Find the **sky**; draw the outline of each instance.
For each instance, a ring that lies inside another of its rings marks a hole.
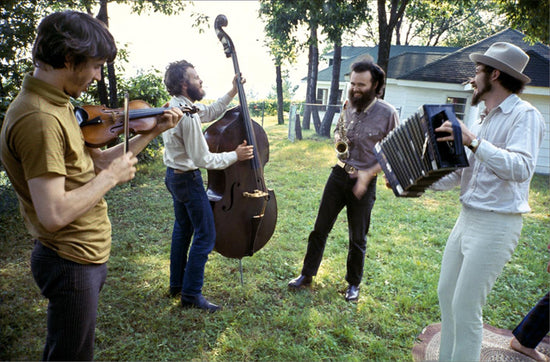
[[[233,41],[242,75],[247,80],[243,87],[249,97],[265,98],[272,91],[275,84],[275,67],[265,43],[264,24],[258,17],[259,2],[250,1],[196,1],[188,6],[182,14],[169,16],[151,12],[140,16],[131,13],[128,6],[109,2],[109,28],[120,47],[127,43],[126,49],[129,53],[129,63],[126,67],[126,74],[135,75],[138,70],[159,69],[163,75],[167,65],[171,62],[184,59],[193,64],[203,82],[206,93],[205,99],[217,99],[231,89],[231,82],[235,73],[232,59],[226,57],[221,43],[217,37],[213,26],[216,15],[225,14],[229,24],[223,28]],[[289,78],[293,85],[301,85],[296,98],[305,97],[305,85],[300,80],[307,75],[307,54],[303,54],[295,65],[288,68],[290,74]],[[201,34],[198,29],[191,26],[193,12],[203,13],[210,16],[209,22],[210,26]]]

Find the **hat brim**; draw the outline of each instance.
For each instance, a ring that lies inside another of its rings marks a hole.
[[[529,83],[531,80],[530,78],[522,73],[518,72],[509,66],[492,57],[489,57],[481,53],[473,53],[468,56],[474,62],[483,64],[488,65],[505,73],[521,81],[525,84]]]

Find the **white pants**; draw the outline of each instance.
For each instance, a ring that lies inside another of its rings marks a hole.
[[[523,220],[521,214],[504,214],[482,211],[463,207],[454,227],[447,241],[442,261],[438,290],[442,325],[439,361],[478,361],[480,357],[483,325],[482,308],[486,301],[487,296],[506,263],[511,258],[520,236]]]

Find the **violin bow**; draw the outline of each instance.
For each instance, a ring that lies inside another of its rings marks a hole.
[[[124,154],[126,154],[129,150],[129,95],[127,91],[124,96],[124,119],[123,123],[124,131]]]

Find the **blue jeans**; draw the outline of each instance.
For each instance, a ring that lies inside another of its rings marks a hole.
[[[47,312],[47,335],[42,360],[92,360],[93,356],[97,310],[100,291],[106,279],[107,271],[107,264],[80,264],[61,258],[54,250],[47,248],[36,240],[34,249],[31,255],[31,270],[36,283],[45,297],[49,300]]]
[[[204,270],[209,254],[214,249],[216,236],[213,212],[204,187],[200,170],[189,171],[184,173],[175,173],[173,169],[167,168],[165,180],[165,185],[172,195],[175,218],[172,236],[170,259],[170,289],[182,288],[182,294],[193,296],[201,294],[204,280]],[[193,240],[191,245],[192,236]]]
[[[334,166],[325,186],[313,231],[309,234],[307,250],[302,270],[302,275],[311,276],[316,275],[322,259],[327,239],[341,210],[346,206],[349,235],[349,241],[347,263],[346,281],[351,285],[358,286],[362,280],[367,241],[366,237],[369,229],[371,212],[376,198],[376,178],[372,179],[365,193],[361,199],[357,199],[352,191],[357,179],[353,178],[339,166]]]

